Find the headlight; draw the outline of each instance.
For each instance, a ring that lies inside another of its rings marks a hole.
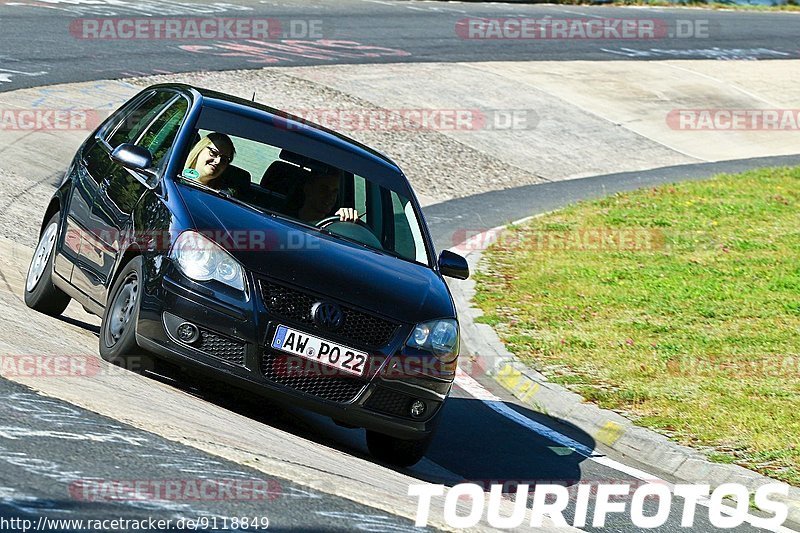
[[[405,345],[425,350],[432,352],[440,361],[447,363],[452,361],[458,356],[459,340],[458,323],[453,319],[444,319],[421,323],[416,325]]]
[[[198,281],[206,281],[215,280],[239,290],[244,290],[244,276],[242,267],[233,257],[221,247],[199,233],[192,231],[185,231],[178,237],[170,253],[170,257],[184,274],[191,279]]]

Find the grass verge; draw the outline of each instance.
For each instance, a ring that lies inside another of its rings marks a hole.
[[[719,10],[750,11],[760,11],[764,12],[783,11],[800,12],[800,5],[793,3],[777,5],[745,4],[738,4],[722,2],[685,1],[677,3],[664,0],[613,0],[612,5],[619,6],[665,7],[686,7]]]
[[[710,180],[657,187],[578,204],[505,232],[484,256],[477,278],[476,302],[485,314],[481,320],[494,326],[509,349],[525,363],[603,407],[620,411],[638,424],[662,432],[677,441],[704,450],[712,461],[735,463],[796,486],[800,485],[800,236],[800,169],[781,168],[718,176]]]

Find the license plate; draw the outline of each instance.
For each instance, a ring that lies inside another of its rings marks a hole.
[[[359,376],[363,375],[368,358],[368,354],[320,338],[279,324],[275,333],[271,346],[275,349],[330,367],[340,370],[346,373]]]

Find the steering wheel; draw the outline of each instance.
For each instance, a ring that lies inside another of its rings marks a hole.
[[[376,249],[381,250],[383,249],[381,242],[374,234],[366,223],[360,219],[344,221],[337,215],[325,218],[316,223],[315,226],[320,229],[326,229],[332,233],[351,239]]]

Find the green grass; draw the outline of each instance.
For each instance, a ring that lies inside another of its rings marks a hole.
[[[734,4],[723,2],[686,1],[679,3],[674,3],[663,0],[615,0],[611,3],[616,6],[638,6],[661,7],[688,7],[705,9],[724,10],[753,11],[762,11],[766,12],[779,11],[790,11],[795,12],[800,11],[800,6],[794,3],[778,5],[760,5]],[[579,1],[576,3],[583,3]]]
[[[680,443],[701,448],[715,461],[735,463],[797,486],[800,482],[800,229],[800,169],[782,168],[719,176],[711,180],[658,187],[575,205],[508,231],[484,255],[475,300],[485,313],[482,321],[494,326],[511,351],[543,374],[605,408],[621,410],[639,424],[662,432]]]

